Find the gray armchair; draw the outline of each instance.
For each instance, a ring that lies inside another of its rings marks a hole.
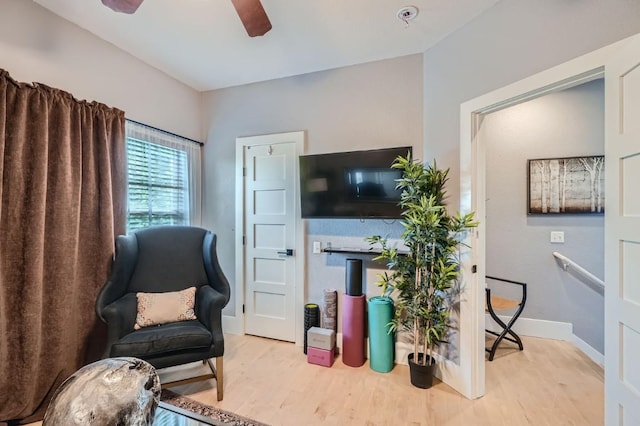
[[[110,277],[98,296],[96,304],[97,315],[108,325],[108,341],[104,357],[135,357],[145,360],[158,369],[199,361],[208,364],[213,373],[162,385],[167,387],[215,377],[217,382],[217,400],[223,400],[223,365],[224,343],[221,314],[230,297],[230,286],[219,265],[216,252],[216,235],[206,230],[194,227],[174,226],[159,226],[136,231],[116,238],[116,252]],[[136,292],[159,293],[179,291],[193,286],[197,287],[194,312],[197,319],[173,322],[135,329],[137,310]],[[216,367],[212,365],[211,358],[216,358]]]

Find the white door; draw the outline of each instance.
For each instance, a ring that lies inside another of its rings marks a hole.
[[[295,313],[296,267],[296,212],[298,179],[297,170],[297,146],[288,133],[243,138],[245,175],[244,182],[245,278],[245,333],[254,335],[288,341],[295,341],[296,325]]]
[[[640,425],[640,192],[638,188],[640,181],[640,39],[636,36],[630,43],[612,57],[605,66],[605,159],[606,163],[605,186],[605,360],[605,424],[610,425]]]

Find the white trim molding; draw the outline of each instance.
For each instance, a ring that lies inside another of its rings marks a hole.
[[[588,357],[597,364],[604,369],[605,358],[604,354],[601,353],[583,340],[574,334],[572,334],[571,339],[572,343]]]
[[[237,316],[222,315],[222,324],[223,332],[228,334],[239,335],[243,335],[244,333],[242,319]]]
[[[521,317],[516,322],[512,328],[517,334],[525,336],[567,341],[571,341],[571,337],[573,334],[573,326],[571,323],[543,320],[539,319],[525,318]],[[497,332],[503,331],[486,313],[485,321],[487,329]],[[499,318],[506,323],[512,318],[509,316],[498,315]]]
[[[593,361],[602,367],[604,364],[604,355],[573,333],[573,325],[570,323],[527,318],[520,317],[513,327],[514,332],[521,336],[525,336],[567,341],[571,343]],[[497,332],[503,331],[487,314],[485,318],[487,329]],[[498,315],[499,318],[506,323],[510,320],[509,316]]]
[[[516,333],[522,336],[559,340],[571,342],[578,349],[602,368],[604,364],[604,355],[575,335],[572,331],[573,327],[571,323],[543,320],[528,318],[519,318],[513,328]],[[408,354],[413,353],[413,345],[406,342],[397,341],[395,347],[395,356],[394,363],[397,365],[408,365]],[[487,314],[486,319],[486,323],[488,328],[493,331],[500,332],[501,328]],[[342,333],[337,333],[336,338],[336,345],[338,352],[342,352]],[[367,361],[370,357],[369,350],[368,338],[365,338],[365,349]],[[510,317],[498,315],[505,323],[509,321]],[[439,377],[439,371],[435,373]]]

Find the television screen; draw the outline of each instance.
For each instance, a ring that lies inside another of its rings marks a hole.
[[[396,190],[396,180],[401,177],[401,171],[389,168],[397,156],[406,156],[412,147],[393,148],[365,151],[359,151],[300,156],[301,202],[302,218],[401,218],[401,210],[398,204],[400,197],[400,191]]]

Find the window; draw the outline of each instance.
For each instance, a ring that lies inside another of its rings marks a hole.
[[[134,122],[127,120],[126,129],[128,192],[127,215],[127,232],[154,225],[199,225],[200,219],[200,146],[193,141]]]
[[[189,225],[188,206],[188,200],[189,192],[187,174],[187,160],[185,152],[132,138],[127,138],[128,198],[127,230],[133,230],[154,225]]]

